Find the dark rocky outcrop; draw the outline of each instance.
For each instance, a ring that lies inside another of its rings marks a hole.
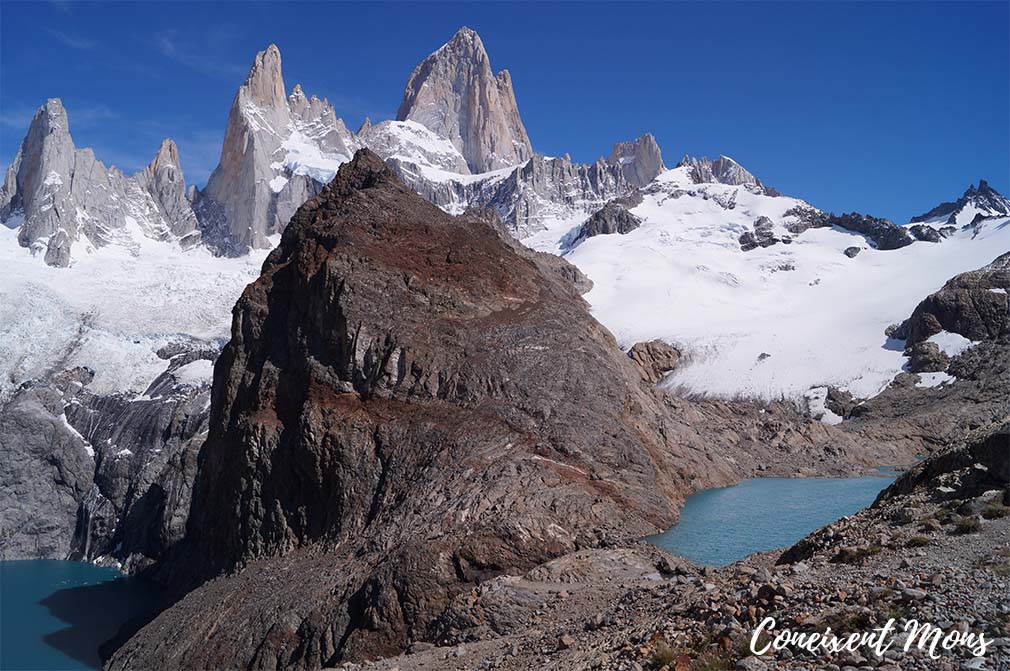
[[[753,226],[754,230],[745,232],[739,236],[739,242],[742,251],[749,251],[761,247],[768,247],[780,242],[791,242],[791,239],[785,238],[780,238],[774,235],[772,222],[767,216],[761,216],[755,221]]]
[[[178,593],[193,589],[116,651],[109,668],[321,667],[345,660],[391,655],[438,635],[438,619],[456,595],[498,574],[522,572],[562,554],[650,534],[672,523],[682,497],[697,487],[726,484],[780,455],[795,454],[820,465],[878,458],[827,426],[803,423],[787,408],[682,401],[640,383],[640,373],[606,330],[593,320],[570,279],[536,255],[521,255],[479,214],[451,217],[405,188],[375,154],[362,150],[319,195],[299,209],[257,281],[247,288],[235,309],[232,338],[216,365],[209,435],[200,455],[187,536],[153,573]]]
[[[798,235],[803,232],[812,228],[818,228],[830,226],[829,219],[829,215],[809,206],[797,206],[786,210],[783,215],[784,224],[785,228],[793,234]]]
[[[589,218],[579,229],[575,236],[571,246],[575,245],[584,240],[598,235],[621,234],[626,234],[640,226],[641,220],[630,212],[622,205],[612,200]]]
[[[924,299],[908,319],[887,329],[891,338],[906,341],[910,373],[900,373],[885,390],[851,408],[851,420],[841,425],[844,431],[861,435],[867,443],[881,442],[907,446],[921,455],[960,441],[973,429],[997,421],[1008,413],[1007,400],[1010,396],[1010,329],[1007,324],[1010,307],[1005,287],[1010,283],[1007,266],[1010,261],[1010,254],[1005,254],[981,269],[961,274],[948,281],[941,290]],[[955,356],[949,358],[929,338],[941,331],[955,332],[978,343]],[[945,372],[953,378],[942,385],[923,387],[917,373]]]
[[[851,246],[846,248],[843,252],[846,257],[850,258],[854,258],[861,252],[862,248],[855,246]]]
[[[910,346],[942,331],[957,333],[971,340],[999,339],[1010,336],[1010,280],[1010,253],[1006,253],[981,269],[963,273],[951,279],[938,291],[921,302],[901,329]]]
[[[910,231],[916,240],[936,243],[941,242],[944,237],[939,230],[924,224],[916,224],[909,227]]]
[[[661,340],[652,340],[650,341],[637,343],[629,349],[628,355],[640,368],[642,379],[647,382],[654,383],[659,382],[665,374],[675,369],[681,358],[681,352],[675,347]]]
[[[979,211],[977,216],[987,217],[1010,216],[1010,201],[995,190],[984,180],[980,180],[977,186],[971,184],[959,199],[953,202],[944,202],[927,212],[912,218],[910,222],[915,223],[946,218],[946,223],[950,226],[958,226],[958,216],[966,206],[971,205],[974,209]]]
[[[862,235],[879,250],[895,250],[913,243],[913,239],[904,228],[888,220],[858,213],[850,213],[839,215],[828,215],[826,221],[827,225],[836,226]]]
[[[912,373],[935,372],[941,372],[946,370],[949,363],[949,357],[943,352],[942,352],[937,344],[932,342],[916,342],[909,349],[909,358],[908,368]]]

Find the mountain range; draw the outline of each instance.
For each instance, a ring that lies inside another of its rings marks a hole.
[[[186,187],[175,143],[166,139],[147,168],[130,177],[73,144],[67,112],[56,98],[39,108],[0,190],[0,435],[0,553],[5,558],[71,558],[145,574],[167,585],[172,604],[148,622],[136,621],[106,651],[107,668],[319,668],[398,655],[397,668],[542,668],[562,659],[557,668],[660,668],[660,642],[684,637],[690,664],[787,600],[831,605],[854,617],[924,599],[889,587],[835,584],[838,563],[860,562],[866,575],[897,562],[911,542],[898,527],[918,523],[908,501],[937,516],[927,532],[943,538],[941,514],[997,505],[998,442],[1006,438],[1010,323],[1010,202],[983,181],[904,224],[862,213],[829,213],[771,187],[731,158],[684,157],[670,168],[651,134],[619,143],[593,164],[537,154],[524,127],[507,70],[495,73],[478,34],[464,27],[410,72],[396,117],[349,130],[329,103],[284,83],[279,49],[259,52],[229,111],[220,161],[204,188]],[[951,447],[882,499],[879,507],[802,542],[778,558],[795,582],[814,569],[800,593],[762,557],[746,573],[718,575],[658,554],[635,540],[670,527],[689,493],[758,476],[862,474]],[[972,594],[976,610],[996,613],[999,585]],[[967,572],[974,558],[954,551],[934,557]],[[636,612],[639,599],[678,606]]]

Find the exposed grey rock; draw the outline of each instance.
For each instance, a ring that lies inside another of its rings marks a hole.
[[[714,161],[706,157],[698,158],[685,155],[676,167],[690,166],[692,178],[695,183],[719,183],[731,185],[756,184],[760,183],[756,177],[732,159],[722,155]]]
[[[159,209],[158,214],[171,234],[180,238],[193,234],[198,235],[198,222],[192,208],[192,204],[187,197],[185,181],[181,169],[177,146],[171,139],[164,140],[152,162],[134,178],[140,187],[144,188],[151,194],[153,202]],[[189,237],[187,244],[194,245],[198,238]]]
[[[639,218],[632,214],[623,206],[612,200],[589,218],[578,230],[571,244],[572,247],[584,240],[598,235],[619,234],[626,234],[640,226],[641,222]]]
[[[480,173],[520,164],[533,155],[531,144],[518,112],[510,75],[506,69],[493,75],[488,56],[480,37],[471,29],[464,27],[459,30],[450,41],[423,60],[410,75],[396,117],[397,121],[416,121],[442,137],[449,139],[464,157],[471,172]]]
[[[857,256],[862,250],[862,248],[855,246],[850,246],[845,249],[843,253],[849,258],[853,258]]]
[[[944,236],[941,235],[940,231],[930,226],[922,224],[916,224],[909,227],[909,229],[916,240],[936,243],[941,242]]]
[[[106,168],[89,149],[76,149],[70,136],[68,116],[59,99],[50,99],[37,112],[0,188],[0,222],[18,228],[18,240],[24,246],[43,254],[46,264],[65,267],[72,263],[75,242],[98,248],[111,243],[131,244],[133,233],[127,226],[131,219],[138,226],[142,235],[159,240],[177,240],[194,234],[196,220],[184,195],[184,181],[174,143],[166,139],[149,167],[132,177],[126,177],[116,168]]]
[[[235,95],[229,113],[220,161],[197,199],[195,208],[206,242],[220,253],[231,255],[243,254],[247,249],[269,247],[268,237],[282,231],[297,207],[316,194],[338,164],[349,159],[360,144],[326,100],[306,97],[300,86],[296,85],[290,96],[286,96],[279,49],[271,45],[257,54],[246,80]],[[318,151],[331,167],[326,169],[301,162],[299,151]]]
[[[41,558],[116,561],[125,571],[137,571],[163,555],[183,534],[196,467],[196,456],[208,418],[210,388],[181,383],[174,372],[197,359],[215,357],[218,350],[205,344],[190,347],[180,343],[167,354],[167,371],[156,379],[141,398],[92,394],[87,387],[95,374],[84,368],[66,370],[24,386],[0,408],[0,449],[6,455],[0,473],[0,552],[7,559]]]
[[[651,133],[647,133],[631,142],[623,142],[615,144],[611,153],[606,160],[609,165],[620,165],[626,182],[635,186],[642,187],[649,183],[665,170],[660,149]]]

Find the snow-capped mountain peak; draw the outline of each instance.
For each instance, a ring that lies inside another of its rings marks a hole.
[[[269,247],[268,237],[281,231],[296,209],[332,178],[341,163],[348,161],[360,144],[326,100],[307,96],[300,85],[296,85],[290,95],[286,96],[280,51],[272,44],[255,57],[248,76],[235,95],[228,119],[220,162],[197,199],[196,210],[207,242],[223,254],[239,254],[250,248]]]
[[[408,79],[396,117],[396,121],[416,121],[441,137],[448,139],[464,157],[470,172],[482,173],[520,164],[532,156],[532,146],[519,114],[509,73],[504,70],[495,75],[491,69],[489,57],[479,36],[471,29],[463,27],[444,45],[424,59],[414,70]]]
[[[969,185],[963,195],[956,201],[942,203],[926,213],[912,218],[911,223],[943,224],[960,228],[977,224],[982,220],[997,217],[1010,216],[1010,200],[995,190],[984,180],[980,180],[978,185]]]
[[[169,140],[163,142],[151,164],[136,175],[128,177],[115,167],[106,168],[90,149],[76,149],[70,133],[68,115],[60,100],[54,97],[39,108],[0,188],[0,222],[10,228],[17,228],[19,244],[44,255],[45,263],[55,266],[69,266],[76,256],[110,243],[132,244],[137,235],[164,240],[187,238],[186,244],[193,242],[192,234],[197,224],[185,196],[185,187],[175,144]]]

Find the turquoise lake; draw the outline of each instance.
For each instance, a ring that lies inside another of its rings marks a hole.
[[[762,478],[750,479],[729,487],[699,491],[686,499],[678,524],[661,534],[649,537],[648,541],[674,554],[698,563],[722,567],[755,552],[771,550],[791,545],[815,530],[844,516],[852,514],[872,503],[879,492],[893,481],[892,472],[881,470],[889,477],[833,478]]]
[[[37,670],[56,671],[100,668],[99,646],[114,636],[126,622],[154,611],[160,603],[158,592],[150,583],[122,576],[118,571],[78,562],[41,560],[0,562],[0,670]]]

